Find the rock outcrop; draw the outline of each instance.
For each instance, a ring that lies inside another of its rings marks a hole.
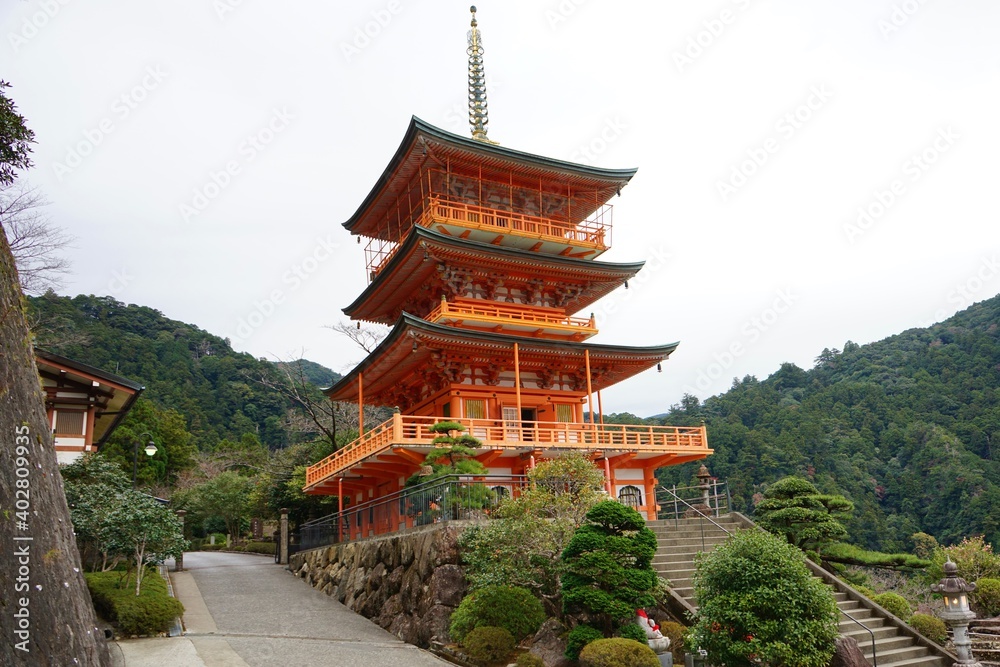
[[[459,563],[458,537],[465,526],[456,521],[445,525],[311,550],[292,555],[289,569],[312,586],[334,596],[347,607],[372,620],[404,641],[425,648],[434,640],[447,643],[450,617],[466,592],[464,572]]]

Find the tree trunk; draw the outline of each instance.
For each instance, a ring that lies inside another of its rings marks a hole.
[[[0,664],[7,666],[68,665],[99,666],[112,665],[109,648],[102,631],[97,628],[94,610],[86,587],[47,419],[15,268],[5,234],[0,227]]]

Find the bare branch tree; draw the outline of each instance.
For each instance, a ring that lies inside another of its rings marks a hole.
[[[337,324],[325,326],[328,328],[346,337],[370,354],[389,333],[389,327],[379,324],[371,324],[363,325],[359,322],[355,324],[347,322],[338,322]]]
[[[53,224],[43,209],[48,203],[35,189],[18,182],[0,189],[0,225],[5,231],[17,268],[22,290],[27,293],[36,295],[63,286],[63,276],[69,272],[70,265],[67,259],[59,254],[61,250],[71,245],[74,239],[64,229]]]

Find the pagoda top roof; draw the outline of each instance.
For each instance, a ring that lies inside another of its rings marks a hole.
[[[588,282],[588,287],[571,297],[565,308],[568,313],[575,313],[587,307],[633,277],[642,269],[645,262],[615,263],[553,255],[545,255],[527,250],[489,244],[446,235],[425,227],[415,226],[363,293],[343,311],[348,317],[391,324],[395,316],[386,321],[386,314],[403,302],[413,291],[430,282],[437,273],[440,262],[473,266],[485,270],[504,270],[519,269],[531,276],[551,275],[555,279]]]
[[[561,360],[571,363],[582,362],[585,351],[589,351],[594,391],[613,385],[668,358],[680,343],[641,347],[595,344],[536,338],[463,329],[432,323],[404,312],[386,338],[357,366],[324,392],[334,401],[357,401],[358,375],[364,373],[364,395],[373,398],[373,404],[386,404],[379,401],[379,395],[391,393],[399,388],[401,380],[436,366],[434,355],[445,348],[461,350],[464,355],[487,356],[497,355],[512,359],[514,345],[518,343],[521,366],[527,368],[544,360]]]
[[[406,192],[407,185],[427,160],[436,160],[442,163],[449,159],[461,158],[478,161],[485,167],[515,169],[524,176],[544,178],[557,178],[563,183],[583,189],[595,191],[602,202],[606,202],[631,180],[637,169],[609,169],[554,159],[512,149],[445,131],[413,116],[400,146],[374,186],[355,213],[343,225],[350,233],[365,235],[367,230],[376,228],[378,222],[400,194]]]

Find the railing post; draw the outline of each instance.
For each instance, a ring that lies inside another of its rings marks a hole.
[[[394,411],[392,418],[393,424],[393,439],[394,443],[400,443],[403,437],[402,430],[402,416],[399,411]]]
[[[674,511],[675,525],[675,529],[679,529],[679,516],[678,497],[676,493],[676,484],[673,485],[672,495],[674,499]]]
[[[175,571],[179,572],[184,570],[183,563],[183,552],[182,550],[175,560]],[[184,510],[177,510],[176,514],[180,520],[182,525],[182,534],[183,536],[184,522],[184,518],[187,512]]]
[[[288,518],[289,508],[280,508],[280,542],[278,548],[280,549],[279,556],[279,564],[287,565],[289,561],[289,535]]]

